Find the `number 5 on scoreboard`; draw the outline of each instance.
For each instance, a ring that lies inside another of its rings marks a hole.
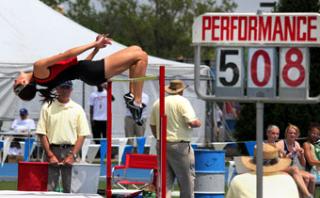
[[[244,68],[243,59],[243,48],[217,48],[216,76],[215,91],[215,96],[243,96],[243,66]]]

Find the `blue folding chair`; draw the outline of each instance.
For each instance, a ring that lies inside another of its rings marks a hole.
[[[248,141],[244,143],[246,144],[245,145],[249,155],[252,156],[254,155],[254,148],[256,144],[256,141]]]
[[[106,139],[101,139],[100,142],[100,175],[104,175],[105,177],[106,173],[106,167],[104,161],[105,157],[106,159],[107,148],[107,144]]]
[[[137,153],[139,154],[143,154],[144,152],[144,148],[146,140],[146,137],[136,137],[137,147]]]
[[[125,164],[126,162],[126,155],[133,152],[133,146],[131,145],[126,145],[123,152],[121,159],[121,164]]]
[[[100,163],[101,167],[102,167],[104,163],[104,159],[106,158],[107,146],[107,144],[106,139],[101,139],[100,142]]]
[[[0,150],[2,150],[4,146],[4,143],[1,139],[0,144]]]
[[[31,155],[33,150],[33,146],[35,139],[33,138],[27,138],[26,140],[25,138],[24,153],[24,161],[29,161],[30,155]]]

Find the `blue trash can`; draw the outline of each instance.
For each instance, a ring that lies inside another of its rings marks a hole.
[[[195,149],[194,154],[195,152],[195,170],[196,174],[195,187],[195,198],[224,198],[225,174],[225,151],[218,151],[206,149]]]

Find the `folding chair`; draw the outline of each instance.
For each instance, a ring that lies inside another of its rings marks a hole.
[[[244,143],[246,144],[245,145],[249,155],[252,156],[254,155],[254,148],[256,144],[256,141],[248,141]]]
[[[150,184],[155,184],[157,175],[158,165],[157,159],[157,155],[141,154],[127,154],[126,157],[126,163],[123,165],[115,166],[112,171],[112,178],[114,183],[124,189],[128,189],[124,186],[129,185],[127,186],[131,185],[136,188],[137,188],[138,190],[139,186],[144,186]]]
[[[125,145],[122,155],[120,164],[121,163],[122,164],[126,164],[126,158],[127,160],[126,156],[127,154],[131,154],[133,151],[133,146],[131,145]]]
[[[21,141],[19,142],[20,144],[21,149],[23,154],[24,154],[24,161],[29,161],[33,151],[34,151],[35,145],[35,139],[33,138],[26,138],[25,141]]]

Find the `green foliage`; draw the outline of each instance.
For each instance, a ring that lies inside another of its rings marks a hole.
[[[136,44],[141,46],[150,54],[166,58],[174,59],[181,54],[182,56],[192,58],[193,54],[193,48],[190,46],[191,42],[191,30],[194,17],[195,17],[205,12],[214,11],[230,11],[236,6],[228,0],[225,0],[221,6],[217,6],[216,1],[210,0],[197,1],[187,0],[150,0],[146,3],[143,4],[139,3],[135,0],[110,0],[101,2],[106,10],[105,24],[106,32],[110,32],[113,38],[121,43],[128,45]]]
[[[297,105],[293,104],[265,104],[264,113],[264,125],[265,129],[269,124],[274,124],[279,125],[282,137],[286,126],[290,123],[297,125],[301,131],[301,136],[306,136],[309,124],[313,122],[320,122],[320,104],[310,104],[306,105],[302,104]],[[256,116],[255,104],[243,104],[240,118],[236,126],[236,136],[238,140],[252,140],[256,138],[256,122],[255,124]],[[294,3],[289,0],[280,0],[276,10],[279,12],[319,12],[320,5],[318,0],[312,0],[308,1],[302,0],[295,0]],[[315,96],[320,94],[320,87],[318,84],[320,77],[320,52],[319,48],[310,48],[310,78],[309,82],[310,86],[310,96]]]
[[[109,33],[112,38],[116,41],[128,45],[141,45],[149,54],[165,58],[174,59],[179,56],[187,57],[189,59],[193,59],[193,47],[191,46],[192,24],[195,17],[206,12],[230,12],[236,8],[236,4],[231,0],[224,0],[219,4],[214,0],[150,0],[146,1],[132,0],[94,0],[95,4],[99,4],[99,10],[93,6],[91,0],[78,0],[74,1],[58,0],[41,0],[54,8],[62,2],[68,5],[69,9],[64,11],[66,15],[82,25],[90,29],[99,33]],[[212,58],[212,52],[204,54],[204,59]]]
[[[69,9],[65,11],[67,12],[65,14],[70,18],[82,25],[96,32],[101,33],[105,33],[104,31],[105,29],[103,23],[104,13],[98,12],[95,8],[91,3],[93,1],[89,0],[78,0],[76,1],[69,1],[68,3]]]
[[[62,3],[66,2],[68,0],[40,0],[49,6],[52,7],[56,7]]]

